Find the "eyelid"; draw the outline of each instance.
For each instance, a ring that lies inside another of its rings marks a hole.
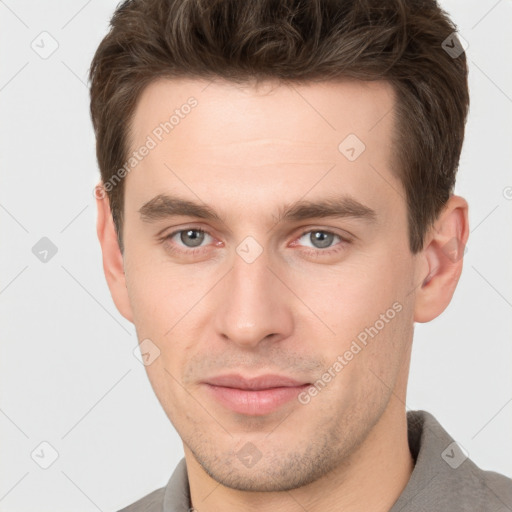
[[[162,235],[159,239],[164,242],[170,240],[175,236],[180,233],[188,231],[196,231],[204,234],[212,238],[215,238],[210,232],[203,228],[197,226],[188,226],[177,229],[172,231],[168,234]],[[206,247],[207,246],[202,246],[187,248],[184,246],[185,248],[190,250],[199,249]]]
[[[315,228],[309,228],[304,230],[300,236],[302,237],[304,235],[313,232],[321,232],[338,236],[341,238],[344,238],[344,236],[330,229],[322,228],[317,228],[313,227]]]
[[[343,241],[349,243],[354,241],[357,237],[348,232],[343,230],[341,234],[336,228],[330,227],[326,228],[317,226],[312,227],[302,228],[301,232],[298,236],[294,237],[296,241],[296,239],[301,238],[305,235],[312,232],[322,232],[327,234],[331,234],[338,237]]]
[[[347,233],[346,235],[338,233],[332,228],[326,228],[315,226],[303,227],[299,235],[294,237],[291,247],[302,246],[296,242],[305,235],[314,232],[321,232],[339,237],[340,241],[334,245],[323,249],[319,248],[303,247],[302,252],[319,256],[325,255],[326,256],[339,252],[345,249],[347,245],[353,243],[355,237]],[[168,234],[158,238],[164,244],[168,242],[171,251],[179,253],[183,255],[193,255],[203,251],[208,250],[208,246],[187,247],[179,245],[179,248],[171,247],[170,240],[175,236],[180,233],[192,230],[205,234],[214,239],[216,238],[207,230],[198,226],[190,225],[173,230]]]
[[[344,250],[345,248],[353,242],[352,238],[327,229],[319,228],[310,228],[302,231],[299,236],[295,237],[293,242],[289,245],[293,247],[304,247],[300,250],[307,254],[321,257],[322,256],[327,256],[332,255]],[[331,246],[323,249],[321,248],[303,246],[298,242],[303,236],[316,232],[321,232],[325,234],[332,235],[339,238],[339,242],[335,243]]]
[[[346,241],[350,241],[355,237],[349,233],[343,234],[338,233],[331,228],[327,228],[317,227],[313,226],[313,227],[302,228],[302,232],[294,238],[300,238],[309,233],[317,231],[337,236]],[[171,231],[169,234],[160,235],[161,232],[157,233],[157,237],[163,239],[169,239],[179,233],[191,230],[197,231],[208,235],[212,237],[214,236],[207,230],[201,227],[192,225]]]

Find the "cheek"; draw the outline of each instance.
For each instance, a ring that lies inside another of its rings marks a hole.
[[[408,305],[394,303],[395,307],[383,308],[384,317],[380,317],[381,308],[375,308],[375,313],[366,311],[354,311],[350,314],[342,313],[346,321],[344,326],[340,322],[335,328],[337,335],[335,342],[330,344],[319,341],[317,350],[322,350],[324,354],[328,352],[326,371],[335,374],[332,384],[328,384],[326,391],[320,400],[327,409],[336,403],[339,410],[351,410],[355,414],[381,410],[388,402],[397,384],[411,335],[409,327],[410,319]]]
[[[331,331],[324,330],[333,339],[345,338],[356,335],[360,331],[379,320],[380,314],[385,314],[397,302],[402,303],[406,296],[407,270],[404,265],[397,265],[378,256],[370,258],[360,258],[357,263],[348,262],[342,265],[328,269],[322,269],[302,275],[292,286],[295,292],[318,318],[324,321]],[[293,283],[293,275],[289,282]],[[392,310],[391,315],[396,311]]]
[[[142,250],[130,250],[127,246],[126,253],[125,268],[126,284],[133,313],[135,326],[142,331],[141,334],[149,337],[150,334],[161,337],[172,327],[179,317],[185,313],[186,297],[189,290],[176,267],[172,268],[160,258],[149,252],[145,254]]]
[[[133,320],[139,341],[148,338],[159,348],[160,354],[157,360],[145,369],[155,389],[174,384],[169,372],[177,378],[181,379],[180,371],[194,350],[195,340],[200,339],[200,324],[196,320],[204,314],[202,309],[204,305],[200,299],[210,287],[203,277],[194,279],[192,265],[181,268],[171,267],[169,263],[141,257],[135,258],[133,252],[126,265],[126,283],[133,314]]]
[[[409,265],[403,255],[398,265],[394,256],[380,254],[366,257],[342,267],[333,268],[319,279],[318,275],[301,280],[294,288],[315,315],[303,324],[315,341],[315,348],[309,348],[320,352],[328,366],[334,364],[341,355],[343,368],[339,373],[341,381],[364,395],[370,387],[381,387],[377,375],[387,382],[394,383],[404,349],[407,345],[412,318],[410,312],[411,295],[407,296],[409,289]]]

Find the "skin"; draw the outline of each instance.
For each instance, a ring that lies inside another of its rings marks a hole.
[[[344,81],[290,86],[268,83],[243,87],[229,83],[184,79],[156,81],[145,89],[137,105],[130,138],[132,150],[141,146],[154,128],[193,95],[199,103],[125,178],[124,255],[119,251],[107,197],[98,199],[98,236],[102,247],[104,271],[114,301],[121,314],[135,325],[139,341],[149,337],[161,353],[146,369],[155,393],[183,442],[193,506],[200,511],[388,511],[405,487],[415,464],[408,449],[405,401],[414,322],[428,322],[441,314],[450,302],[462,270],[462,256],[449,258],[442,247],[455,237],[465,246],[468,236],[468,205],[464,199],[453,194],[426,237],[424,250],[414,256],[409,250],[405,193],[391,167],[394,94],[389,83]],[[235,372],[249,377],[273,372],[312,383],[318,380],[365,328],[371,326],[397,301],[403,308],[305,406],[295,399],[266,415],[250,416],[233,412],[214,400],[199,382],[206,377]],[[313,218],[291,224],[280,219],[279,209],[300,199],[319,200],[344,192],[377,212],[374,224],[358,218]],[[164,192],[209,205],[223,220],[218,222],[192,217],[168,217],[149,223],[138,212],[147,201]],[[355,133],[367,147],[352,163],[337,148],[348,133]],[[194,227],[208,232],[195,256],[189,238],[159,239],[164,235]],[[264,251],[250,264],[235,249],[248,236],[253,237]],[[262,456],[252,467],[246,467],[236,453],[251,442]],[[335,236],[326,248],[310,239],[317,229],[353,240],[347,244]]]

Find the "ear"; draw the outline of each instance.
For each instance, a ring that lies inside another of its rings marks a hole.
[[[422,323],[431,321],[442,313],[450,303],[462,271],[464,251],[469,234],[468,211],[468,205],[465,199],[459,196],[452,195],[446,204],[427,236],[424,248],[420,255],[420,266],[424,275],[419,278],[424,280],[416,294],[414,321]]]
[[[129,299],[125,278],[123,256],[120,250],[111,211],[108,197],[101,182],[96,186],[95,193],[97,208],[97,234],[102,250],[104,274],[114,302],[121,315],[133,323],[133,316]]]

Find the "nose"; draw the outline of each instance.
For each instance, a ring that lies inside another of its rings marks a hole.
[[[235,254],[233,267],[223,280],[223,285],[218,290],[215,324],[217,334],[225,340],[245,348],[254,348],[265,342],[276,342],[291,335],[293,328],[292,302],[294,298],[292,293],[285,284],[286,280],[275,265],[271,265],[267,252],[263,251],[261,255],[252,262],[248,262],[237,254]]]

